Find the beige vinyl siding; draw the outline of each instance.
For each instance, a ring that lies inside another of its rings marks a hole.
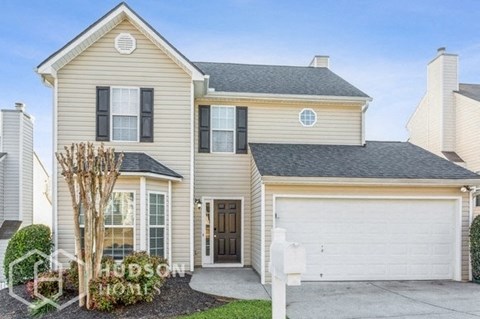
[[[252,102],[240,101],[216,101],[201,99],[196,102],[195,115],[195,198],[207,197],[244,197],[244,265],[252,265],[252,259],[251,244],[258,245],[252,238],[251,205],[252,186],[250,154],[198,153],[198,105],[231,105],[248,107],[248,142],[289,143],[334,144],[361,145],[361,105],[342,105],[330,103],[319,103],[315,104],[303,103],[299,104],[295,103]],[[196,212],[195,217],[195,265],[201,265],[201,215]],[[305,108],[312,108],[317,114],[317,122],[314,127],[303,127],[299,121],[299,112]]]
[[[261,176],[256,166],[253,161],[253,157],[252,156],[251,171],[251,229],[252,239],[251,237],[252,245],[251,250],[252,266],[260,275],[261,271],[261,203]]]
[[[455,94],[456,98],[456,108],[457,134],[456,151],[467,164],[467,168],[475,172],[480,171],[480,140],[478,137],[478,132],[480,132],[480,102],[474,100],[459,94]]]
[[[196,113],[198,113],[198,105],[223,105],[248,106],[248,142],[253,143],[289,143],[322,144],[359,145],[362,143],[362,127],[361,104],[307,103],[277,102],[273,101],[267,102],[250,102],[239,100],[234,102],[230,101],[217,101],[205,99],[199,99],[197,102]],[[299,120],[299,113],[305,108],[310,108],[314,110],[317,115],[317,123],[312,127],[303,127]],[[196,123],[196,133],[198,130],[198,123]]]
[[[58,138],[57,149],[62,151],[64,146],[75,142],[95,140],[95,120],[96,86],[121,86],[154,88],[154,143],[120,142],[107,142],[105,146],[113,146],[118,151],[146,153],[183,176],[183,180],[172,184],[173,199],[172,203],[173,227],[173,261],[190,266],[190,205],[192,198],[190,194],[190,161],[191,143],[190,136],[191,98],[191,78],[156,46],[127,21],[124,21],[96,42],[80,55],[58,71]],[[73,252],[72,222],[69,217],[70,205],[68,192],[60,175],[58,175],[58,237],[59,247]],[[121,32],[131,33],[136,39],[137,49],[130,55],[120,55],[114,47],[114,39]],[[136,180],[135,187],[139,184]]]
[[[265,266],[266,282],[270,282],[270,275],[268,271],[268,263],[270,259],[271,232],[274,224],[273,209],[273,197],[275,194],[290,195],[319,195],[346,196],[350,195],[361,196],[427,196],[432,197],[451,196],[462,197],[462,280],[468,280],[469,274],[469,240],[468,236],[469,232],[469,194],[460,192],[458,188],[436,188],[414,187],[362,187],[357,186],[353,187],[323,186],[300,186],[278,185],[267,185],[265,189],[265,250],[266,262]]]

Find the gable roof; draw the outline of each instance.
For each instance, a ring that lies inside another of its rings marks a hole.
[[[261,176],[310,177],[375,178],[382,179],[480,179],[480,176],[408,142],[376,142],[370,141],[364,146],[330,145],[284,144],[268,144],[250,143],[251,152]]]
[[[119,172],[134,173],[148,173],[181,179],[183,178],[181,175],[162,164],[148,155],[144,153],[138,152],[124,152],[124,158]]]
[[[115,7],[95,22],[64,46],[55,52],[37,66],[37,73],[43,75],[51,75],[55,77],[55,72],[69,62],[124,20],[127,19],[155,44],[179,66],[192,76],[193,80],[204,81],[204,74],[179,51],[125,3],[121,2]]]
[[[259,93],[279,94],[304,95],[358,97],[369,99],[369,96],[349,83],[327,68],[321,67],[311,67],[289,66],[244,64],[228,63],[198,62],[193,62],[197,67],[210,76],[209,83],[209,87],[215,89],[216,92]]]
[[[480,84],[472,84],[460,83],[459,86],[459,90],[456,92],[458,93],[465,96],[480,102]]]

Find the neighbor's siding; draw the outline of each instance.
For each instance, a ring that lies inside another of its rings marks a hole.
[[[261,187],[262,183],[261,180],[261,176],[254,162],[252,156],[251,171],[251,232],[252,236],[251,240],[252,244],[251,250],[252,266],[260,275],[261,271]]]
[[[4,258],[6,249],[8,245],[9,240],[0,240],[0,290],[2,287],[2,283],[6,281],[6,279],[4,273]]]
[[[460,192],[458,188],[436,188],[378,187],[363,187],[359,186],[353,187],[321,186],[292,186],[266,185],[265,196],[265,253],[266,259],[265,268],[266,282],[270,282],[271,278],[268,269],[268,264],[270,260],[270,250],[272,229],[274,224],[273,199],[273,194],[310,195],[340,195],[345,196],[349,195],[366,196],[454,196],[462,197],[462,280],[469,280],[469,194]]]
[[[318,103],[314,104],[302,103],[264,103],[240,101],[235,102],[229,101],[220,102],[204,99],[196,101],[195,117],[195,199],[203,196],[216,197],[244,197],[244,265],[251,265],[253,256],[251,250],[257,243],[253,242],[251,231],[251,203],[252,199],[251,164],[250,155],[244,154],[198,153],[198,105],[232,105],[248,107],[248,143],[296,143],[361,145],[361,105],[338,105],[330,103]],[[201,215],[196,211],[195,218],[195,265],[201,265]],[[314,127],[303,127],[300,123],[298,117],[299,112],[306,107],[314,109],[317,114],[317,122]]]
[[[2,223],[5,218],[4,213],[4,163],[3,161],[7,158],[3,158],[3,159],[4,160],[0,159],[0,224]],[[0,118],[1,120],[1,116],[0,114]],[[1,264],[0,267],[1,269]],[[1,128],[1,124],[0,126]],[[1,135],[0,137],[1,139]],[[1,258],[0,260],[1,262]]]
[[[22,227],[32,224],[33,214],[33,126],[31,118],[27,115],[17,110],[2,110],[3,126],[3,132],[2,136],[3,150],[7,155],[3,162],[5,174],[4,175],[4,218],[12,220],[22,220]]]
[[[95,141],[95,114],[96,86],[129,86],[154,88],[154,143],[129,143],[107,142],[105,146],[114,146],[117,151],[134,151],[146,153],[183,176],[183,181],[173,183],[173,260],[190,266],[190,248],[189,244],[190,206],[192,199],[190,192],[190,152],[191,78],[177,65],[132,25],[125,20],[91,46],[74,60],[58,71],[58,137],[57,150],[63,150],[64,145],[69,145],[73,142],[88,141]],[[72,252],[74,250],[73,227],[70,215],[70,199],[65,183],[59,173],[58,180],[58,237],[59,247]],[[114,49],[114,39],[120,32],[129,32],[137,39],[137,49],[130,55],[121,55]],[[134,188],[139,184],[137,179]]]
[[[456,150],[459,156],[466,162],[467,168],[475,172],[480,171],[480,140],[478,137],[478,132],[480,132],[480,102],[474,100],[459,94],[455,94],[456,98],[456,105],[457,137]]]
[[[436,57],[428,66],[427,92],[407,125],[408,130],[410,134],[410,142],[428,150],[438,155],[443,156],[440,151],[455,151],[456,137],[456,124],[455,99],[453,91],[458,90],[457,56],[447,54]]]

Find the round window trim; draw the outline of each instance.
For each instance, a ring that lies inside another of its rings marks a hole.
[[[115,39],[115,49],[121,54],[131,54],[136,48],[136,39],[129,33],[119,33]]]
[[[317,115],[315,111],[313,109],[309,108],[303,108],[299,113],[299,117],[298,115],[299,121],[304,127],[311,127],[315,125],[317,121]],[[312,116],[313,116],[313,122],[306,122],[307,118],[304,118],[304,114],[308,112],[309,113],[309,117]]]

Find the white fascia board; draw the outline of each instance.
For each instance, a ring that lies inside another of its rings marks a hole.
[[[266,184],[273,185],[277,184],[300,185],[327,185],[350,186],[417,186],[440,187],[456,187],[480,185],[480,179],[437,179],[439,180],[431,179],[401,179],[379,178],[347,178],[325,177],[291,177],[269,176],[262,176],[262,181]]]
[[[233,99],[231,98],[241,99],[271,100],[294,101],[309,101],[318,102],[322,101],[337,102],[342,103],[349,102],[356,103],[360,102],[364,103],[372,101],[372,98],[368,97],[358,97],[336,96],[307,95],[285,94],[256,93],[232,92],[209,92],[202,98],[211,99]]]
[[[67,46],[49,59],[37,68],[36,73],[43,75],[51,75],[56,78],[56,71],[53,66],[58,61],[75,48],[94,34],[106,26],[107,24],[120,15],[124,15],[142,29],[147,34],[155,40],[157,46],[161,46],[177,61],[183,65],[183,67],[191,72],[192,79],[196,81],[204,81],[204,75],[189,61],[160,36],[135,13],[124,4],[121,4],[118,8],[113,11]],[[105,33],[109,32],[115,25],[113,25],[110,29],[105,31]]]
[[[182,181],[182,178],[168,176],[166,175],[152,173],[144,172],[120,172],[120,176],[127,176],[146,177],[156,179],[166,180],[173,181]]]

